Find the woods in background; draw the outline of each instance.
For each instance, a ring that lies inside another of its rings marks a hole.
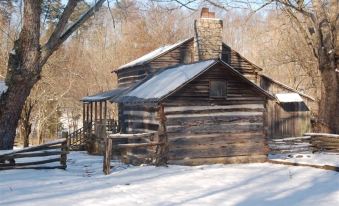
[[[40,79],[34,86],[23,108],[18,128],[20,139],[28,145],[27,137],[34,139],[35,143],[42,143],[44,139],[53,138],[61,131],[65,129],[73,130],[77,129],[81,111],[81,97],[116,87],[115,75],[110,72],[119,66],[144,54],[162,45],[174,43],[185,38],[193,36],[193,20],[199,14],[184,7],[179,8],[175,2],[165,4],[152,1],[145,3],[125,0],[125,1],[110,1],[109,6],[107,3],[77,30],[54,53],[43,67]],[[317,99],[321,100],[322,77],[319,68],[319,60],[314,55],[314,50],[309,49],[310,42],[306,39],[287,7],[276,7],[254,13],[250,11],[235,9],[226,11],[220,8],[218,15],[224,20],[224,41],[248,59],[264,69],[264,73],[268,74],[272,77],[297,89],[313,96]],[[0,1],[0,39],[1,43],[0,58],[0,80],[5,79],[7,72],[7,63],[14,44],[14,40],[18,38],[22,22],[23,1]],[[61,0],[53,1],[45,0],[43,4],[41,19],[41,34],[40,41],[46,42],[54,31],[65,7]],[[92,5],[81,0],[68,20],[70,24],[75,22]],[[326,126],[331,127],[330,123],[324,119],[325,112],[320,119]],[[222,0],[218,2],[218,8],[224,5]],[[62,116],[66,116],[70,121],[62,121]],[[205,2],[211,6],[210,2]]]

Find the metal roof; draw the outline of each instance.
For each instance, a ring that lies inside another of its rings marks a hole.
[[[278,101],[283,103],[294,102],[303,102],[303,100],[299,94],[297,93],[278,93],[274,95],[277,97]]]
[[[6,92],[8,88],[4,81],[0,81],[0,95],[5,92]]]
[[[216,64],[220,63],[227,69],[234,74],[240,77],[243,81],[252,86],[258,91],[271,99],[275,99],[276,98],[257,85],[249,80],[236,70],[226,63],[220,60],[207,60],[189,64],[183,64],[167,68],[156,73],[152,76],[142,81],[137,85],[133,88],[126,92],[121,96],[110,100],[122,103],[155,103],[160,101],[169,96],[182,87]]]
[[[127,87],[123,88],[118,88],[111,90],[99,93],[94,95],[88,96],[82,98],[81,101],[86,102],[95,102],[104,101],[118,97],[128,90],[131,87]]]
[[[166,53],[180,46],[186,42],[192,39],[194,37],[183,40],[171,45],[165,45],[156,49],[156,50],[150,52],[126,64],[119,67],[116,71],[126,68],[130,67],[139,66],[145,64]]]
[[[217,63],[217,60],[209,60],[205,61],[202,61],[190,64],[183,64],[172,67],[167,68],[156,73],[151,77],[147,79],[142,82],[137,86],[125,94],[118,98],[117,97],[118,102],[125,103],[151,102],[156,102],[169,95],[183,85],[193,79],[213,65]]]
[[[281,86],[282,87],[290,91],[292,92],[290,93],[297,93],[301,96],[313,101],[315,101],[315,98],[309,95],[303,93],[297,90],[292,88],[293,87],[287,86],[287,85],[280,82],[276,80],[275,80],[268,76],[264,74],[260,74],[261,77],[266,79],[269,80],[269,81]]]

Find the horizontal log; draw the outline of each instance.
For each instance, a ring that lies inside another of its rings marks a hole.
[[[51,159],[43,160],[31,162],[15,163],[14,167],[15,166],[24,166],[37,165],[49,163],[56,162],[60,162],[61,158],[55,158]],[[13,165],[7,164],[0,164],[0,167],[12,166]]]
[[[129,115],[144,116],[156,116],[157,114],[157,112],[140,111],[138,110],[125,110],[124,109],[123,114],[126,115],[124,114]],[[130,107],[132,107],[131,105]]]
[[[61,144],[66,142],[66,139],[60,139],[58,140],[57,140],[43,144],[35,146],[25,148],[13,151],[10,152],[5,154],[1,154],[0,157],[4,155],[11,155],[11,154],[27,152],[39,150],[46,149],[50,148],[50,146],[59,145],[60,145],[61,148]]]
[[[262,142],[266,141],[266,136],[262,133],[258,133],[253,132],[255,133],[233,133],[216,134],[198,135],[184,136],[174,137],[174,138],[169,135],[168,138],[169,144],[175,146],[197,145],[212,144],[212,145],[225,144],[239,143],[248,142]]]
[[[303,135],[308,136],[312,136],[313,138],[313,136],[328,137],[339,138],[339,134],[335,134],[323,133],[306,133]]]
[[[266,140],[261,138],[261,139],[242,141],[225,141],[207,142],[195,144],[179,144],[176,142],[170,142],[169,145],[170,150],[177,150],[179,149],[188,150],[195,149],[193,150],[203,149],[207,149],[205,150],[212,149],[216,149],[228,147],[233,147],[237,148],[246,147],[252,147],[256,145],[260,145],[265,146],[266,144]]]
[[[110,134],[107,138],[112,139],[119,139],[123,138],[132,139],[137,139],[149,137],[157,134],[157,132],[149,132],[147,133],[130,134],[124,134],[118,133],[114,134]]]
[[[265,155],[250,155],[248,156],[226,157],[205,158],[190,158],[179,160],[170,160],[169,159],[168,164],[181,165],[193,166],[197,165],[214,164],[232,164],[249,163],[266,162],[267,160],[267,156]]]
[[[126,132],[135,133],[146,133],[158,131],[156,130],[149,129],[139,128],[133,128],[127,127],[126,130]]]
[[[237,116],[241,117],[248,116],[254,116],[263,115],[263,113],[261,112],[219,112],[217,113],[196,114],[187,114],[189,115],[184,114],[166,115],[167,119],[174,118],[183,118],[200,117],[210,117],[223,116],[227,117],[228,116]]]
[[[154,106],[139,105],[131,106],[126,106],[125,104],[124,109],[124,110],[129,111],[143,111],[153,113],[157,112],[159,109],[158,107]]]
[[[123,144],[119,144],[115,147],[122,149],[136,148],[141,147],[147,147],[161,145],[165,143],[151,142],[149,143],[131,143]]]
[[[215,125],[203,125],[187,127],[177,126],[168,126],[167,128],[167,132],[170,133],[195,134],[222,133],[228,132],[226,133],[240,133],[245,132],[258,131],[263,130],[263,124],[261,123],[238,123],[236,124]]]
[[[219,99],[199,98],[174,98],[170,96],[170,97],[167,98],[163,104],[165,106],[183,106],[181,105],[190,106],[197,106],[197,102],[199,101],[199,105],[204,105],[206,106],[214,104],[215,105],[232,105],[251,104],[265,104],[265,101],[263,100],[257,101],[259,100],[243,101],[231,101],[229,100],[225,101],[225,99]]]
[[[225,111],[248,111],[263,112],[264,110],[264,106],[259,104],[248,104],[244,105],[226,105],[206,106],[190,106],[166,107],[164,108],[166,114],[173,114],[192,113],[201,113],[220,112],[218,113]]]
[[[0,170],[18,169],[38,169],[36,170],[43,169],[65,169],[68,167],[66,166],[3,166],[5,167],[0,167]]]
[[[21,158],[34,157],[38,157],[51,156],[55,155],[68,154],[68,152],[56,151],[41,151],[43,152],[26,153],[11,154],[11,155],[0,156],[0,160],[4,160]]]
[[[211,125],[224,125],[228,124],[245,123],[262,123],[263,121],[263,115],[257,115],[255,116],[216,116],[198,117],[194,117],[174,118],[168,118],[166,122],[167,127],[168,126],[181,126],[186,127],[202,125],[206,126]]]
[[[251,145],[245,144],[241,146],[227,145],[221,146],[218,148],[212,148],[204,149],[196,148],[198,149],[193,148],[189,149],[178,149],[170,148],[169,155],[169,159],[174,159],[195,158],[201,158],[222,157],[242,156],[246,155],[257,154],[263,155],[268,153],[268,149],[264,144],[260,143],[254,143]]]
[[[339,138],[323,137],[313,137],[311,140],[311,142],[324,142],[324,143],[328,142],[335,143],[339,143]]]

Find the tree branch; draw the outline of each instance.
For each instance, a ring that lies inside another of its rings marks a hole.
[[[43,50],[41,59],[40,63],[42,67],[55,50],[66,40],[70,37],[73,32],[77,30],[80,26],[92,16],[93,16],[95,12],[99,10],[99,9],[105,1],[106,0],[98,0],[93,7],[92,7],[86,12],[73,24],[65,31],[64,30],[69,18],[76,5],[75,6],[72,4],[77,4],[78,0],[70,0],[68,3],[69,9],[65,8],[65,9],[59,22],[49,41],[43,46]]]
[[[44,49],[51,50],[54,48],[57,43],[60,36],[65,29],[66,26],[69,19],[75,8],[76,7],[79,0],[69,0],[56,26],[47,43],[45,44]]]

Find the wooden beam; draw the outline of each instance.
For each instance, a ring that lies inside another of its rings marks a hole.
[[[120,149],[136,148],[141,147],[146,147],[153,146],[162,145],[165,143],[151,142],[149,143],[132,143],[122,144],[118,144],[116,147]]]
[[[99,105],[100,115],[100,124],[102,121],[102,104],[101,100]]]
[[[90,122],[93,123],[93,104],[91,101],[90,106]]]
[[[105,151],[104,155],[103,170],[104,174],[106,175],[110,174],[111,166],[110,161],[111,163],[112,149],[112,142],[113,140],[111,139],[107,139],[106,137],[105,142]]]
[[[86,127],[87,127],[89,126],[87,125],[89,122],[89,106],[90,108],[89,102],[86,106]],[[89,128],[87,128],[87,129],[88,129]]]
[[[104,104],[104,118],[106,124],[107,116],[107,101],[105,101]]]
[[[66,167],[64,166],[3,166],[5,167],[0,167],[0,170],[18,169],[66,169]]]
[[[98,118],[97,109],[98,109],[97,106],[97,102],[95,102],[95,106],[94,111],[95,109],[95,113],[94,117],[95,115],[94,121],[96,122]]]
[[[123,138],[136,139],[147,137],[150,137],[148,136],[153,135],[157,133],[158,132],[148,132],[150,133],[145,133],[129,134],[120,134],[122,133],[113,134],[109,135],[108,138],[113,139],[119,139]]]
[[[83,103],[83,117],[82,115],[83,119],[83,128],[85,125],[85,120],[86,106],[85,105],[87,104]]]

